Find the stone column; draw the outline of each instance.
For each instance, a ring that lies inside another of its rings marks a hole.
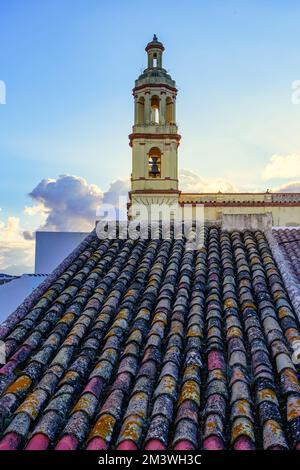
[[[163,91],[163,93],[161,93],[160,102],[160,107],[159,114],[160,120],[159,124],[164,125],[166,121],[166,95]]]
[[[134,99],[134,124],[137,124],[138,122],[138,98],[135,94]]]
[[[151,113],[150,96],[150,92],[146,92],[145,95],[145,122],[146,124],[150,124],[151,120]]]
[[[176,98],[174,95],[173,99],[172,114],[172,121],[175,125],[176,123]]]
[[[162,54],[160,50],[157,54],[157,64],[159,68],[162,68]]]

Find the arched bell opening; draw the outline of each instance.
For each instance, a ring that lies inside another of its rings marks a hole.
[[[159,124],[160,118],[160,101],[158,96],[155,95],[151,97],[151,123],[158,124]]]
[[[159,148],[155,147],[154,147],[149,151],[148,158],[148,172],[149,178],[160,178],[161,176],[161,152]]]

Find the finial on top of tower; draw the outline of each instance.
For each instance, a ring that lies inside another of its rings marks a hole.
[[[154,34],[153,37],[152,41],[150,41],[147,45],[145,49],[147,52],[150,49],[159,49],[163,51],[164,50],[164,46],[163,45],[158,39],[156,34]]]

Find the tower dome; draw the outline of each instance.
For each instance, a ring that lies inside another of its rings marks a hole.
[[[135,87],[139,87],[151,83],[158,83],[167,85],[172,88],[177,92],[175,82],[163,67],[163,53],[165,49],[162,42],[158,41],[156,34],[154,34],[153,39],[146,45],[145,50],[147,53],[147,67],[135,82]]]
[[[145,47],[146,52],[150,51],[152,49],[161,49],[159,50],[164,51],[164,47],[162,43],[158,41],[156,34],[154,34],[152,41],[147,44],[146,49]]]

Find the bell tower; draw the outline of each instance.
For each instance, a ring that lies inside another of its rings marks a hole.
[[[133,217],[135,205],[143,204],[147,205],[156,204],[166,204],[173,205],[178,203],[179,194],[178,187],[178,164],[177,151],[180,139],[176,122],[176,99],[177,91],[175,82],[163,67],[163,57],[164,47],[155,34],[153,40],[147,44],[145,49],[147,54],[147,67],[135,82],[135,86],[133,90],[134,102],[134,121],[132,132],[129,137],[132,150],[132,167],[130,201],[130,210]]]

